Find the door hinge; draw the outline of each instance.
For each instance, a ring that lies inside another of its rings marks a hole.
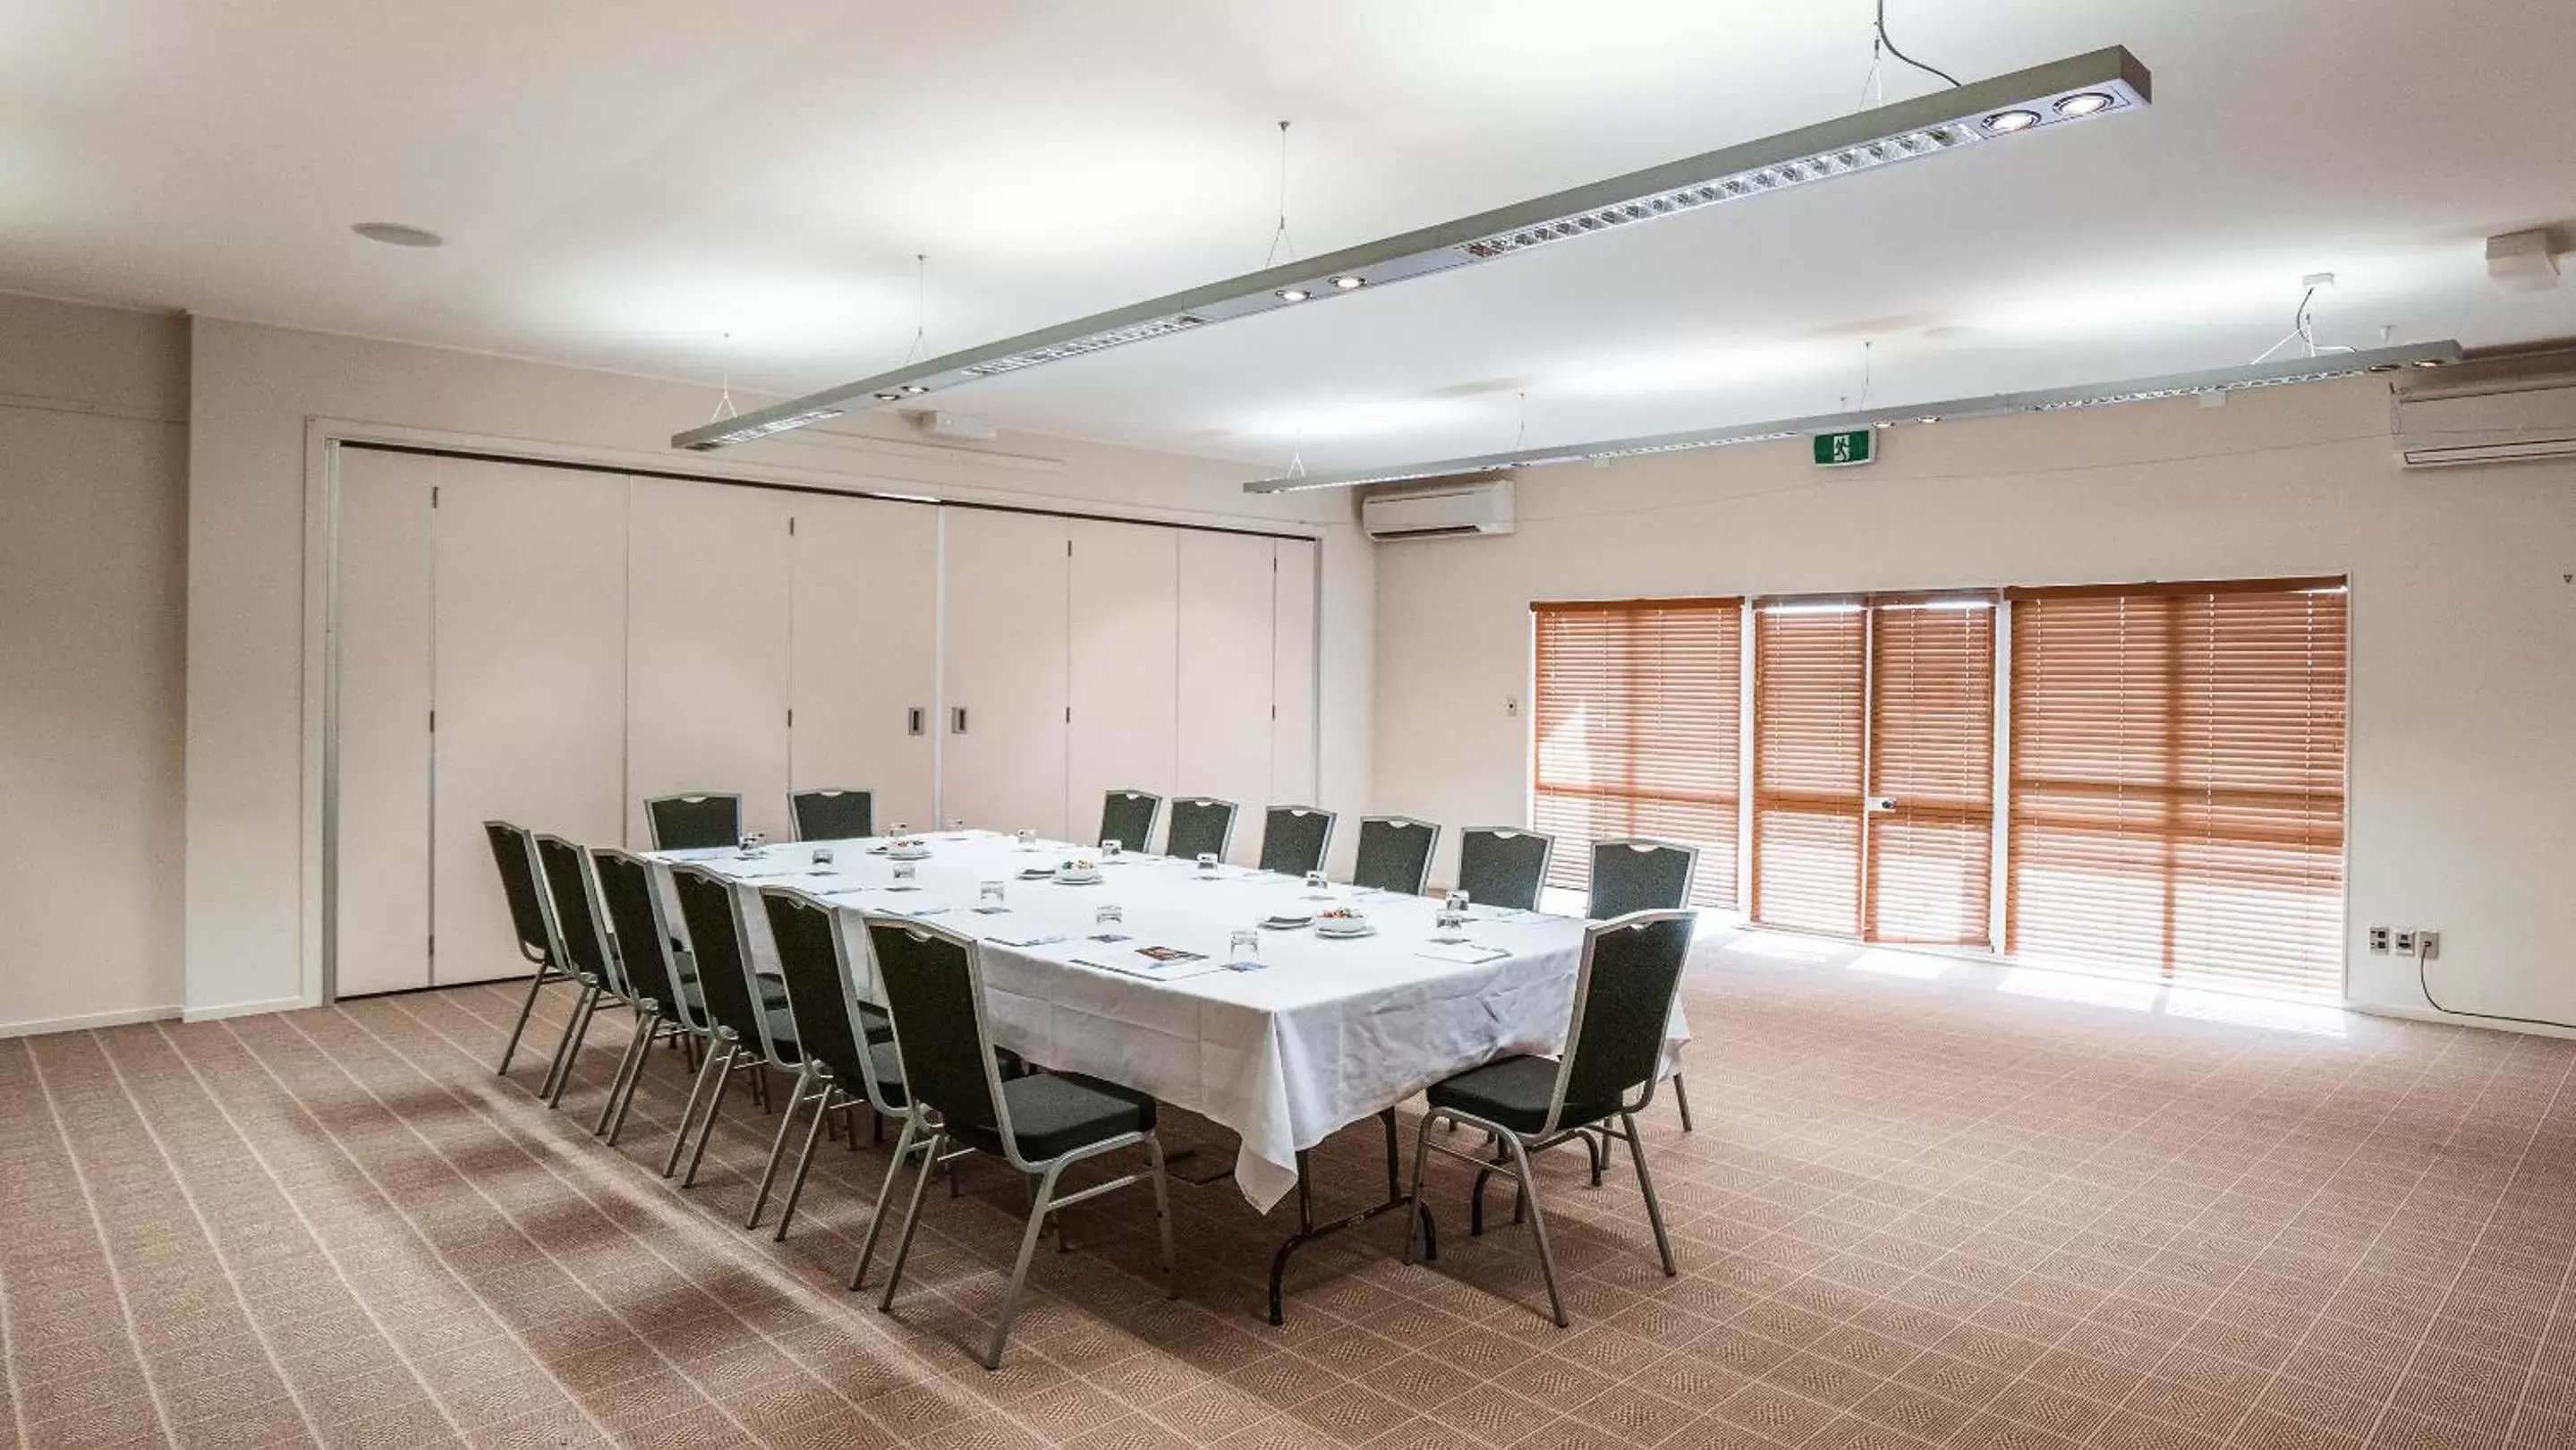
[[[433,933],[428,939],[428,945],[427,949],[428,955],[434,962],[435,952],[435,937]]]

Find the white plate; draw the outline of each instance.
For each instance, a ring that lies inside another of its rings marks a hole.
[[[1053,878],[1058,884],[1077,885],[1098,884],[1102,879],[1100,872],[1096,870],[1089,873],[1065,873],[1060,871],[1054,874]]]
[[[1316,933],[1320,936],[1330,938],[1357,938],[1375,934],[1375,926],[1364,923],[1356,927],[1334,927],[1319,919],[1315,925]]]
[[[1272,930],[1288,930],[1301,929],[1311,925],[1314,919],[1310,916],[1274,916],[1261,922],[1260,927]]]
[[[889,849],[885,854],[889,859],[903,861],[927,859],[933,854],[927,847],[908,850]]]

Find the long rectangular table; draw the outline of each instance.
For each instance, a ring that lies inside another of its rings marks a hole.
[[[1207,1118],[1241,1137],[1233,1175],[1246,1200],[1265,1212],[1300,1184],[1301,1155],[1340,1128],[1383,1114],[1445,1076],[1513,1052],[1557,1052],[1564,1042],[1585,922],[1537,913],[1476,908],[1465,935],[1508,955],[1474,965],[1426,957],[1438,904],[1425,897],[1334,888],[1334,901],[1314,901],[1301,879],[1228,866],[1209,879],[1187,860],[1133,854],[1104,866],[1096,886],[1017,880],[1020,870],[1091,850],[1048,841],[1024,850],[1010,836],[974,831],[926,837],[932,855],[913,864],[919,890],[890,892],[894,866],[875,840],[780,844],[751,859],[730,848],[660,853],[728,877],[744,892],[789,885],[841,906],[853,962],[870,962],[860,996],[882,1003],[858,911],[935,911],[925,919],[979,940],[996,1041],[1035,1063],[1110,1079]],[[1163,982],[1077,964],[1076,960],[1158,944],[1225,961],[1230,933],[1278,912],[1301,914],[1338,903],[1367,911],[1376,934],[1352,940],[1322,939],[1310,928],[1260,932],[1261,971],[1216,970]],[[1094,942],[1096,907],[1107,901],[1122,906],[1127,943]],[[754,964],[776,971],[764,913],[746,901]],[[1005,880],[1007,912],[974,912],[980,882]],[[1668,1056],[1688,1035],[1678,1005],[1667,1031]],[[828,866],[812,862],[817,845],[833,852]],[[1310,1203],[1301,1197],[1301,1217],[1312,1232]],[[1052,934],[1062,942],[1016,945]]]

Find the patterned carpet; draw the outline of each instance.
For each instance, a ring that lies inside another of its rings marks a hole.
[[[1262,1278],[1287,1216],[1256,1217],[1228,1181],[1176,1185],[1184,1297],[1167,1302],[1151,1269],[1151,1198],[1137,1189],[1071,1211],[1072,1251],[1041,1253],[1006,1368],[989,1374],[974,1359],[1016,1245],[1022,1188],[994,1163],[968,1164],[955,1200],[936,1187],[896,1314],[843,1290],[885,1150],[829,1143],[786,1243],[741,1228],[772,1123],[737,1092],[697,1188],[682,1192],[656,1174],[687,1079],[678,1055],[656,1052],[624,1142],[611,1152],[587,1133],[624,1032],[604,1016],[560,1114],[532,1099],[552,1032],[502,1080],[490,1072],[516,999],[510,986],[463,988],[227,1022],[146,1025],[0,1043],[0,1439],[38,1448],[98,1445],[1309,1446],[2097,1447],[2576,1446],[2576,1103],[2566,1095],[2576,1044],[2053,979],[1759,939],[1703,946],[1689,988],[1694,1134],[1659,1100],[1647,1134],[1684,1275],[1663,1279],[1625,1167],[1588,1189],[1580,1152],[1550,1154],[1545,1189],[1576,1326],[1551,1326],[1525,1230],[1465,1235],[1466,1171],[1434,1162],[1440,1264],[1401,1267],[1393,1217],[1309,1253],[1292,1276],[1288,1326],[1262,1320]],[[1381,1142],[1365,1124],[1316,1155],[1327,1213],[1377,1192]],[[1199,1178],[1231,1163],[1231,1139],[1189,1119],[1166,1127]]]

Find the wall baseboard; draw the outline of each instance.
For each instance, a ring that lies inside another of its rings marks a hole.
[[[2360,1014],[2494,1031],[2576,1040],[2576,1030],[2542,1024],[2498,1021],[2410,1006],[2367,1004],[2347,1001],[2347,1009]]]
[[[190,1006],[181,1014],[184,1020],[191,1023],[299,1009],[312,1005],[300,996],[295,996],[201,1007]]]
[[[183,1008],[175,1003],[170,1005],[80,1014],[56,1018],[0,1023],[0,1039],[86,1030],[177,1018],[183,1016]]]

